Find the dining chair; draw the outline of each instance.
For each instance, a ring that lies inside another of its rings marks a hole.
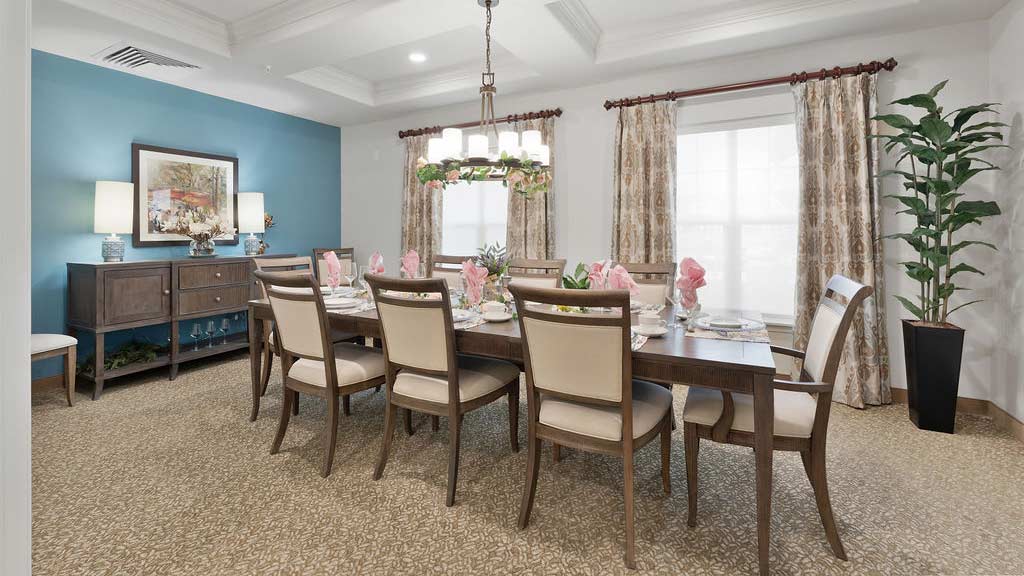
[[[664,493],[670,493],[670,469],[672,392],[657,384],[632,378],[632,357],[629,294],[624,290],[568,290],[517,285],[510,286],[518,311],[526,373],[528,414],[528,452],[526,481],[522,497],[518,525],[521,530],[527,528],[535,496],[542,440],[591,452],[621,456],[623,460],[625,512],[625,565],[635,569],[634,494],[634,453],[660,435],[662,481]],[[608,313],[562,313],[555,306],[610,308]]]
[[[467,260],[475,260],[475,256],[434,255],[430,260],[427,270],[428,276],[432,278],[442,278],[447,281],[449,290],[459,289],[461,285],[461,268],[463,263]]]
[[[654,306],[665,304],[671,294],[675,278],[676,264],[670,263],[620,263],[629,273],[638,285],[639,294],[636,298],[641,304]]]
[[[297,256],[295,257],[258,257],[253,259],[257,271],[272,272],[286,276],[297,277],[312,277],[314,273],[313,260],[308,256]],[[261,396],[265,395],[269,382],[274,356],[280,356],[276,342],[275,324],[271,321],[264,321],[263,331],[264,339],[261,345],[263,357],[260,392]],[[331,331],[331,335],[333,342],[348,342],[355,341],[358,337],[352,334]],[[346,395],[343,399],[343,411],[344,415],[350,415],[350,398]],[[265,286],[257,279],[261,298],[267,298]],[[298,414],[299,405],[296,401],[293,406],[294,413]]]
[[[358,269],[354,259],[354,248],[317,248],[313,250],[313,260],[315,264],[314,272],[321,286],[327,286],[327,279],[328,275],[326,263],[324,256],[329,252],[334,252],[338,258],[342,267],[342,273],[349,271],[352,276],[356,276]]]
[[[850,325],[860,304],[872,293],[872,288],[836,274],[828,281],[815,313],[805,352],[771,345],[772,352],[791,356],[803,361],[799,381],[774,380],[774,426],[773,445],[775,450],[798,451],[814,493],[818,510],[828,541],[835,556],[843,561],[847,558],[837,530],[830,502],[826,476],[826,441],[833,387]],[[688,526],[696,526],[698,463],[699,443],[701,438],[717,442],[754,447],[754,415],[752,395],[689,387],[683,413],[685,454],[688,488]]]
[[[297,402],[299,393],[321,397],[327,401],[327,429],[324,438],[324,458],[320,475],[326,477],[330,474],[335,450],[338,419],[338,399],[376,386],[384,382],[385,366],[383,354],[377,349],[350,343],[333,343],[330,337],[330,326],[324,301],[317,282],[312,276],[256,271],[256,275],[264,287],[275,318],[278,347],[282,359],[283,379],[283,399],[279,426],[269,453],[278,453],[289,423],[293,404]]]
[[[31,334],[30,341],[30,358],[32,362],[48,358],[63,357],[64,370],[62,380],[68,406],[73,406],[75,393],[77,362],[77,339],[71,336],[60,334]]]
[[[510,260],[508,267],[508,274],[510,278],[509,284],[515,284],[523,286],[545,287],[556,288],[561,287],[562,279],[566,263],[566,259],[557,259],[549,260],[517,258]]]
[[[512,451],[518,452],[519,368],[510,362],[456,354],[454,328],[449,294],[442,279],[399,279],[375,275],[367,275],[380,319],[386,369],[386,406],[383,443],[372,478],[379,481],[385,469],[394,434],[397,407],[449,419],[449,446],[446,506],[452,506],[455,501],[462,425],[465,414],[482,407],[506,395],[508,399],[509,434]]]

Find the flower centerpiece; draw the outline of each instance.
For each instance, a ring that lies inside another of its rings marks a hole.
[[[173,225],[167,228],[166,232],[190,238],[189,251],[189,257],[209,257],[215,255],[215,240],[233,235],[236,229],[226,227],[219,217],[202,210],[196,210],[176,220]]]
[[[486,245],[478,249],[476,260],[476,265],[486,269],[488,273],[484,287],[484,299],[504,301],[504,296],[499,292],[497,287],[500,281],[507,273],[510,259],[505,248],[496,242],[492,245]]]

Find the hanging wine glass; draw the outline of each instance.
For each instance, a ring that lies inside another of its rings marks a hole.
[[[231,327],[230,320],[226,317],[222,318],[220,330],[222,334],[222,344],[227,344],[227,337]]]
[[[202,336],[202,332],[201,327],[199,323],[194,323],[190,335],[193,340],[193,350],[198,351],[199,347],[199,343]]]
[[[213,336],[216,330],[215,328],[215,324],[213,320],[208,320],[206,328],[206,333],[208,340],[207,348],[213,348]]]

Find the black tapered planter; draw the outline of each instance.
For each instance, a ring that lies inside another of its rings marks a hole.
[[[956,409],[963,345],[965,330],[951,324],[936,325],[907,320],[902,320],[908,393],[909,417],[919,429],[950,433],[954,432]]]

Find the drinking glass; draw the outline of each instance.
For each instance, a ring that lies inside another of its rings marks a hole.
[[[221,322],[220,332],[222,333],[222,344],[227,344],[227,340],[228,334],[230,330],[231,324],[229,319],[226,316]]]
[[[367,300],[372,301],[372,293],[369,284],[365,278],[368,275],[372,274],[370,265],[363,265],[359,267],[359,273],[357,279],[357,281],[361,289],[365,291]]]
[[[345,279],[348,286],[354,288],[353,280],[355,280],[357,271],[355,266],[350,262],[347,267],[343,267],[343,271],[342,274]]]
[[[670,328],[686,328],[685,324],[678,322],[678,314],[680,306],[681,296],[681,291],[673,285],[672,289],[669,293],[667,298],[672,305],[673,305],[670,316],[671,320],[666,326]]]
[[[207,347],[213,347],[213,336],[215,332],[215,324],[213,320],[208,320],[206,328],[206,333],[208,340]]]
[[[193,340],[193,350],[198,351],[199,347],[199,343],[202,336],[202,332],[201,327],[199,323],[194,323],[190,335]]]

